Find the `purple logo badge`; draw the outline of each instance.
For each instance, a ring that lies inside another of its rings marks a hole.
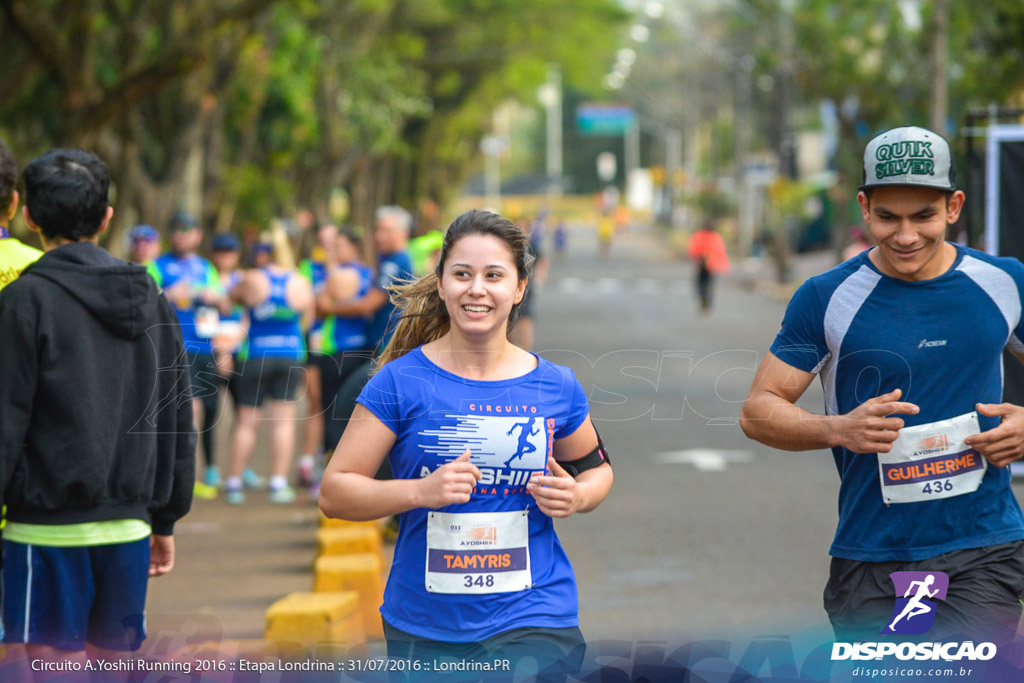
[[[890,577],[893,581],[896,599],[890,623],[880,633],[885,634],[915,635],[927,632],[933,625],[938,600],[945,600],[949,582],[948,576],[944,572],[934,571],[904,571],[891,573]]]

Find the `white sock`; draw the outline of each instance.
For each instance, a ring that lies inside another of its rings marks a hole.
[[[278,490],[286,488],[288,485],[286,476],[271,476],[269,483],[269,488],[272,490]]]
[[[232,476],[227,478],[225,485],[225,489],[229,491],[237,491],[242,489],[243,485],[242,478],[237,476]]]

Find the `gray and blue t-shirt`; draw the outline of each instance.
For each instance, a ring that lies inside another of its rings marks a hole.
[[[901,415],[907,428],[937,422],[974,412],[976,404],[1003,402],[1003,348],[1023,351],[1024,266],[1016,259],[995,257],[956,244],[957,256],[953,266],[941,276],[926,281],[907,281],[883,275],[870,261],[867,251],[804,283],[792,297],[771,352],[797,369],[821,374],[827,414],[844,415],[871,398],[900,388],[902,399],[920,406],[918,415]],[[856,454],[837,446],[832,452],[841,478],[838,525],[830,555],[860,561],[921,560],[954,550],[1002,543],[1024,538],[1024,517],[1010,486],[1010,474],[1007,468],[988,467],[977,491],[949,497],[886,505],[882,497],[878,454]],[[984,465],[977,453],[967,453],[947,467]],[[981,432],[998,426],[999,418],[977,415]],[[930,490],[943,479],[937,474],[920,485]],[[926,452],[935,443],[921,443]]]

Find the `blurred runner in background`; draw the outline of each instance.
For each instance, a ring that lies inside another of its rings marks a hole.
[[[687,247],[688,256],[693,261],[696,271],[695,286],[700,309],[703,314],[710,313],[713,301],[714,278],[719,275],[727,275],[731,268],[724,241],[711,222],[705,222],[691,237]]]

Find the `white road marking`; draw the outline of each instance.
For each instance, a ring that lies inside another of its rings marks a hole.
[[[748,463],[753,461],[752,453],[748,451],[722,450],[703,448],[694,448],[677,451],[662,453],[655,456],[655,461],[661,464],[690,464],[703,472],[711,472],[724,471],[729,463]]]

